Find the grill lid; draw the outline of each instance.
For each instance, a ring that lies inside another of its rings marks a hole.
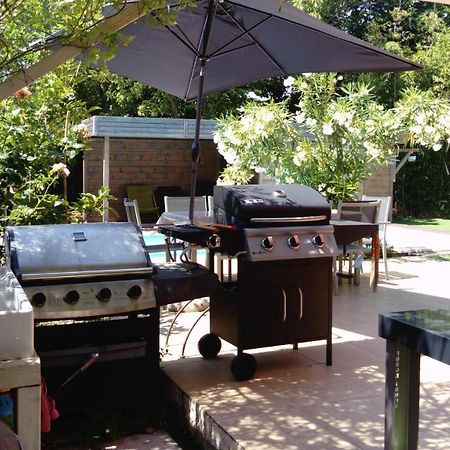
[[[132,223],[89,223],[82,224],[35,225],[7,227],[5,236],[6,252],[9,264],[15,275],[23,280],[73,278],[140,274],[148,274],[152,272],[150,260],[144,248],[144,243],[140,230]]]
[[[331,210],[326,200],[320,193],[308,186],[296,184],[286,185],[260,185],[214,186],[215,219],[217,223],[231,224],[243,227],[290,226],[294,224],[307,225],[328,225],[330,218]]]

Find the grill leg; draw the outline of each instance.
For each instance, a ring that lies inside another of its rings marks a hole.
[[[328,339],[327,337],[326,350],[326,364],[327,366],[331,366],[332,364],[332,346],[331,337],[329,337]]]

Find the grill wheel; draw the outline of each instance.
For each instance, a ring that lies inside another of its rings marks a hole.
[[[255,358],[253,355],[246,353],[242,353],[233,358],[231,365],[231,371],[234,377],[239,381],[244,381],[252,378],[255,373],[257,369],[257,363]]]
[[[201,355],[206,359],[214,359],[220,351],[221,347],[221,342],[220,338],[216,335],[212,333],[208,333],[203,336],[200,339],[198,343],[198,349]]]

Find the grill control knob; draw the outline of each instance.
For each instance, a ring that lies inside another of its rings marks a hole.
[[[274,245],[273,238],[272,236],[267,236],[261,240],[261,246],[264,250],[269,251],[273,250]]]
[[[136,299],[140,297],[142,293],[142,289],[140,286],[136,285],[135,285],[131,287],[130,287],[127,292],[127,296],[131,299]]]
[[[102,288],[97,292],[96,297],[99,301],[105,302],[109,301],[112,295],[112,293],[110,289],[108,288]]]
[[[76,304],[79,301],[80,297],[79,293],[75,290],[72,290],[68,292],[67,293],[63,298],[63,299],[67,304],[72,305]]]
[[[46,296],[45,294],[41,292],[36,292],[32,297],[30,301],[32,305],[37,307],[41,307],[45,304],[46,300]]]
[[[300,247],[300,239],[298,235],[293,235],[288,238],[288,246],[296,250]]]
[[[319,235],[315,235],[312,240],[315,245],[320,248],[324,246],[324,242],[321,236]]]

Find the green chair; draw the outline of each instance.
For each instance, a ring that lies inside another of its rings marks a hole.
[[[159,212],[152,187],[150,185],[140,184],[136,184],[134,185],[127,185],[127,194],[128,198],[133,200],[137,200],[140,215],[148,220],[152,218],[155,223],[159,217]]]

